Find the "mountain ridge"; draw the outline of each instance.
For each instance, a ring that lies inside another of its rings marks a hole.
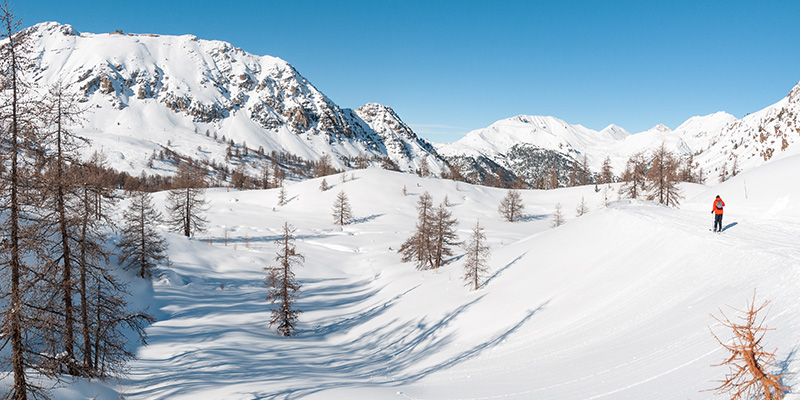
[[[73,26],[48,21],[25,29],[35,39],[34,50],[39,69],[36,79],[49,84],[62,79],[77,89],[92,112],[87,124],[77,130],[94,141],[92,149],[107,152],[112,166],[122,170],[164,173],[175,169],[169,162],[153,163],[153,155],[165,148],[182,156],[211,163],[230,162],[234,148],[284,152],[312,162],[329,153],[336,168],[377,165],[412,173],[427,168],[434,176],[454,172],[475,182],[484,182],[490,176],[508,181],[520,176],[529,187],[555,164],[563,181],[572,165],[584,159],[595,174],[608,158],[616,175],[620,176],[631,154],[650,151],[662,144],[682,158],[692,157],[707,173],[706,179],[722,179],[729,169],[747,169],[799,152],[797,117],[800,113],[800,84],[794,87],[786,98],[740,119],[724,112],[692,117],[673,130],[661,125],[635,135],[614,124],[597,131],[550,116],[520,115],[500,120],[487,127],[473,130],[456,142],[435,146],[417,135],[390,107],[371,102],[356,109],[340,107],[313,85],[289,63],[277,57],[253,55],[224,41],[202,40],[193,35],[128,34],[120,32],[94,34],[78,32]],[[237,160],[252,172],[260,168],[257,162]]]
[[[46,21],[25,30],[34,40],[33,51],[38,67],[36,79],[48,84],[61,80],[72,85],[82,97],[81,101],[92,110],[92,115],[78,131],[96,142],[95,147],[114,147],[113,139],[139,143],[144,151],[133,151],[123,155],[111,153],[111,164],[121,169],[149,170],[147,154],[164,146],[186,157],[208,161],[226,159],[230,144],[266,151],[284,151],[310,161],[317,161],[325,154],[331,154],[336,167],[343,168],[354,158],[387,159],[399,170],[413,171],[424,157],[436,173],[441,170],[443,164],[429,143],[415,134],[392,112],[379,113],[386,121],[375,118],[364,121],[356,110],[341,108],[315,87],[289,63],[277,57],[253,55],[222,41],[202,40],[193,35],[171,36],[167,35],[111,33],[103,34],[81,33],[69,25]],[[188,134],[207,132],[206,139],[200,135],[189,139]],[[225,140],[210,140],[212,131],[216,137],[223,136]],[[380,125],[380,134],[372,128]]]

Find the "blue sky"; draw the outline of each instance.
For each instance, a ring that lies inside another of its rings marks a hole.
[[[673,129],[690,117],[725,110],[738,118],[781,100],[800,79],[800,1],[434,1],[290,1],[114,1],[11,0],[12,8],[25,26],[52,20],[73,25],[79,31],[101,33],[119,29],[133,33],[194,34],[201,38],[228,41],[250,53],[277,56],[291,63],[313,84],[341,107],[356,108],[370,101],[389,105],[419,134],[434,142],[450,142],[472,130],[518,114],[550,115],[597,130],[614,123],[635,134],[661,122]]]

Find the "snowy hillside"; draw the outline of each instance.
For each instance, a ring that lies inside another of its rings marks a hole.
[[[770,106],[724,125],[719,129],[709,129],[708,140],[695,145],[695,151],[699,153],[697,161],[714,168],[708,170],[717,174],[724,165],[730,171],[735,162],[740,170],[750,169],[772,161],[800,154],[800,88],[799,82],[785,98]]]
[[[474,130],[458,141],[437,148],[417,136],[390,107],[372,103],[355,110],[340,108],[283,59],[252,55],[225,42],[200,40],[191,35],[179,36],[116,33],[102,34],[80,33],[70,26],[51,22],[38,24],[28,29],[34,40],[34,56],[39,68],[37,79],[44,87],[61,80],[79,92],[88,111],[79,132],[93,141],[88,153],[98,149],[109,155],[109,166],[138,175],[141,170],[161,174],[175,169],[167,157],[159,157],[163,150],[197,160],[231,167],[232,150],[261,149],[264,153],[283,152],[309,160],[317,160],[324,154],[331,154],[336,168],[364,160],[404,171],[417,171],[425,161],[434,175],[448,170],[446,162],[461,169],[462,175],[482,178],[500,168],[510,177],[521,176],[531,183],[553,164],[563,171],[585,155],[591,169],[597,173],[607,156],[618,176],[624,168],[625,162],[634,152],[648,152],[662,143],[682,157],[692,154],[711,180],[716,180],[722,168],[746,170],[789,155],[800,154],[798,118],[800,111],[800,84],[786,98],[773,105],[738,120],[723,112],[691,118],[673,131],[662,125],[634,135],[613,124],[599,132],[555,118],[523,115],[499,121],[486,128]],[[253,172],[261,166],[244,161]]]
[[[800,188],[797,184],[800,155],[747,172],[716,187],[683,185],[686,199],[679,209],[626,200],[617,201],[612,189],[610,207],[601,208],[606,191],[595,192],[591,186],[543,191],[523,191],[526,219],[516,223],[502,222],[495,208],[506,191],[374,169],[365,170],[321,193],[316,179],[288,185],[289,204],[277,207],[277,190],[245,191],[209,190],[211,230],[203,237],[191,240],[169,234],[171,263],[153,283],[153,308],[159,321],[148,329],[150,346],[141,347],[128,377],[117,384],[76,384],[56,391],[57,398],[118,398],[118,392],[128,399],[420,399],[723,399],[710,391],[727,369],[713,366],[727,356],[708,330],[727,337],[711,316],[730,306],[742,308],[757,289],[758,300],[772,300],[765,346],[776,350],[780,368],[796,373],[800,368],[795,352],[800,341],[800,251]],[[463,241],[479,219],[492,247],[490,270],[480,291],[470,291],[463,285],[461,249],[451,263],[437,271],[417,271],[412,264],[402,263],[396,249],[414,231],[416,201],[427,190],[437,204],[448,197]],[[297,337],[283,339],[270,327],[263,268],[274,263],[277,233],[286,221],[296,226],[297,246],[306,263],[295,271],[302,286],[298,306],[302,311]],[[357,221],[343,227],[333,225],[330,209],[337,194],[343,190],[348,194]],[[727,201],[723,234],[711,233],[710,203],[717,193]],[[568,223],[556,229],[549,224],[556,202],[562,204]],[[592,210],[578,219],[574,210],[583,197]],[[786,383],[797,387],[800,377],[793,374]]]
[[[183,156],[206,161],[225,162],[228,143],[233,142],[237,147],[285,152],[310,160],[318,160],[322,154],[332,154],[336,167],[344,166],[343,157],[389,157],[401,170],[415,170],[419,157],[428,155],[430,145],[405,127],[393,113],[388,121],[381,119],[385,114],[376,115],[369,121],[362,120],[359,112],[340,108],[324,95],[288,63],[276,57],[252,55],[225,42],[200,40],[193,36],[169,36],[115,33],[105,34],[79,33],[70,26],[51,22],[36,25],[28,29],[34,41],[33,51],[40,70],[37,80],[44,86],[60,81],[69,84],[83,96],[84,105],[89,111],[79,132],[93,141],[93,148],[108,153],[111,166],[137,174],[142,170],[163,172],[169,165],[148,166],[150,155],[166,148]],[[441,161],[434,155],[427,160],[438,173]]]
[[[800,115],[800,82],[785,98],[777,103],[739,119],[724,112],[690,118],[673,131],[661,124],[647,131],[631,134],[619,127],[612,125],[598,132],[579,125],[571,125],[557,118],[523,115],[498,121],[488,127],[472,131],[456,142],[439,146],[439,153],[465,168],[475,165],[492,163],[505,168],[515,175],[525,176],[530,169],[530,162],[520,162],[527,158],[540,162],[566,165],[580,160],[585,155],[591,170],[598,172],[607,156],[617,175],[621,174],[628,158],[636,152],[649,152],[664,143],[669,150],[682,157],[693,155],[710,180],[717,183],[720,172],[724,167],[730,174],[735,162],[737,171],[752,169],[775,159],[800,154],[800,127],[797,120]],[[550,155],[548,159],[541,157],[542,152]]]
[[[559,167],[562,178],[566,178],[567,172],[572,163],[581,161],[585,155],[589,168],[595,172],[599,171],[605,159],[610,158],[612,167],[618,175],[623,171],[627,160],[633,154],[639,152],[648,152],[664,143],[668,149],[682,156],[688,156],[691,152],[689,146],[678,136],[662,125],[657,126],[650,130],[633,135],[618,126],[612,125],[598,132],[580,125],[572,125],[553,117],[529,116],[522,115],[496,122],[489,127],[472,131],[463,138],[453,143],[440,146],[439,152],[452,163],[461,164],[463,168],[469,168],[464,159],[483,159],[490,160],[516,176],[524,176],[530,185],[537,177],[543,176],[545,170],[552,165]]]

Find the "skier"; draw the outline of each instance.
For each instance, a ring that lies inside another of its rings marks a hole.
[[[714,229],[711,229],[715,232],[722,232],[722,226],[723,208],[725,204],[718,194],[714,200],[712,212],[715,216]]]

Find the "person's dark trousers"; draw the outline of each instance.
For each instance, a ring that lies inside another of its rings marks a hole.
[[[714,231],[719,232],[723,231],[722,230],[722,220],[723,214],[715,214],[715,220],[714,227]]]

